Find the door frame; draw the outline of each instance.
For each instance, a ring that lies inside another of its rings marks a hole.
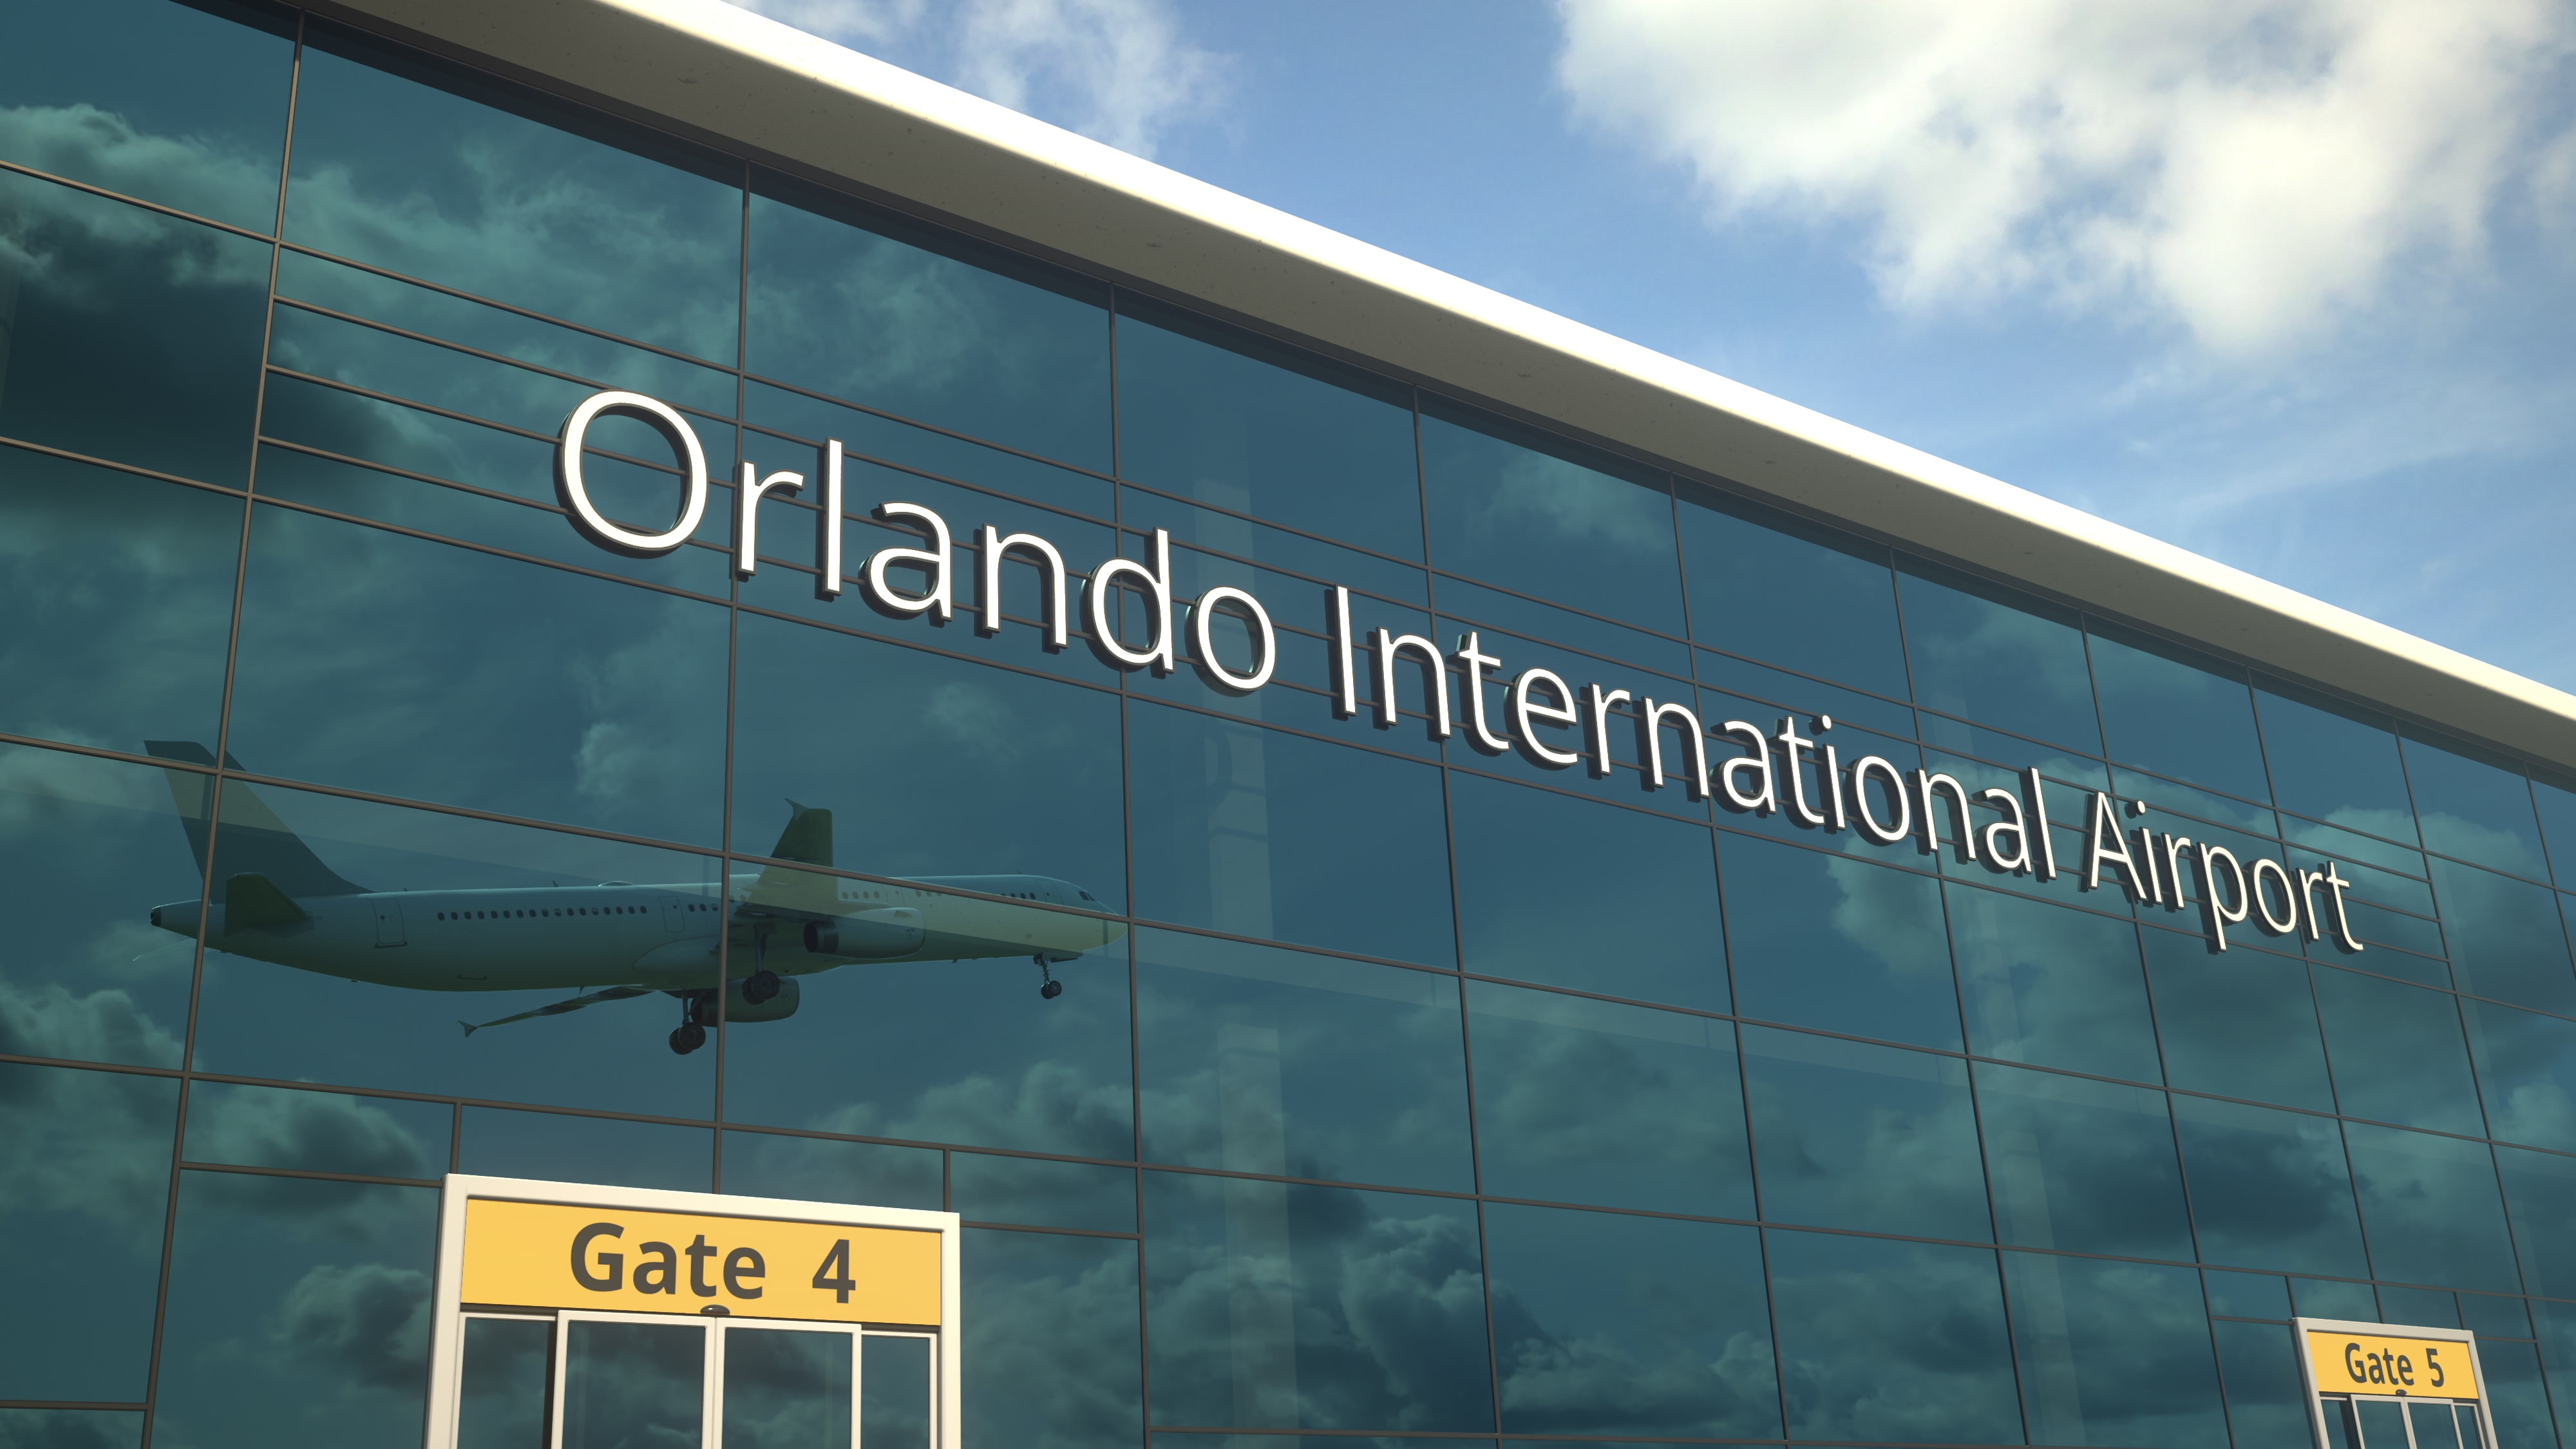
[[[933,1232],[939,1236],[940,1320],[936,1325],[813,1321],[814,1329],[852,1332],[855,1354],[871,1331],[882,1329],[933,1340],[932,1446],[936,1449],[960,1449],[960,1218],[950,1212],[520,1179],[449,1173],[442,1190],[424,1439],[425,1449],[454,1449],[461,1389],[463,1323],[467,1306],[461,1301],[467,1204],[477,1199]],[[476,1304],[475,1312],[555,1320],[553,1356],[558,1363],[565,1350],[567,1318],[707,1324],[731,1320],[707,1316],[617,1312],[558,1305]],[[744,1317],[738,1326],[791,1328],[808,1320]],[[559,1434],[560,1385],[547,1409],[551,1432]],[[706,1334],[711,1372],[720,1372],[717,1332]],[[720,1404],[721,1384],[710,1383],[704,1403]],[[859,1393],[858,1363],[853,1364],[853,1394]]]

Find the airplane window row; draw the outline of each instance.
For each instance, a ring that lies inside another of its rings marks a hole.
[[[440,912],[435,915],[440,920],[519,918],[554,916],[582,916],[616,914],[646,914],[649,908],[638,906],[590,908],[558,908],[535,910],[459,912]],[[712,906],[691,902],[683,908],[691,912],[710,911]]]

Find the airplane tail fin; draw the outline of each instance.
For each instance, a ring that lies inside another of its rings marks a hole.
[[[771,854],[776,858],[827,867],[834,865],[833,818],[830,809],[805,807],[790,799],[791,817]]]
[[[218,840],[210,830],[208,805],[214,783],[209,776],[171,768],[165,771],[182,823],[201,871],[207,869],[210,844],[220,857],[216,874],[225,878],[246,874],[259,875],[290,898],[364,894],[367,889],[333,872],[266,804],[251,787],[236,780],[225,785],[223,829]],[[194,741],[146,741],[146,752],[156,758],[209,767],[215,763],[211,752]],[[225,767],[236,770],[242,767],[227,754]]]

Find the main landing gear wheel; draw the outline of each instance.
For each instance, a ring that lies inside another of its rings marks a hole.
[[[781,980],[775,972],[762,968],[745,979],[741,988],[741,993],[745,1001],[753,1005],[760,1005],[776,997],[781,989]]]
[[[706,1029],[695,1021],[685,1022],[673,1030],[668,1040],[673,1053],[684,1055],[694,1052],[704,1045],[706,1038]]]

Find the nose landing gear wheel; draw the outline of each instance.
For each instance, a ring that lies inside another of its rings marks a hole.
[[[686,1055],[699,1049],[704,1045],[706,1037],[705,1027],[693,1021],[682,1023],[671,1032],[668,1043],[675,1054]]]
[[[1062,983],[1052,978],[1049,959],[1044,953],[1034,955],[1033,959],[1040,968],[1042,979],[1040,994],[1043,999],[1052,1000],[1060,996],[1064,988]]]

